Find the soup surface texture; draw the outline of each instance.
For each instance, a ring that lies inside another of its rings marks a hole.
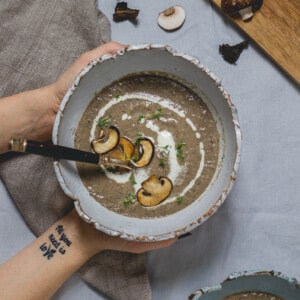
[[[244,293],[239,293],[228,296],[222,299],[223,300],[244,300],[242,299],[249,300],[283,300],[282,298],[268,293],[260,292],[242,292]]]
[[[100,91],[90,103],[81,118],[75,134],[75,147],[87,151],[91,151],[91,141],[97,138],[100,132],[99,123],[103,126],[113,125],[118,128],[122,137],[129,138],[134,144],[140,137],[147,137],[154,143],[155,151],[152,161],[148,166],[121,173],[108,170],[102,166],[82,163],[77,163],[78,172],[84,184],[94,199],[110,210],[128,216],[142,218],[151,218],[162,217],[176,212],[186,207],[195,201],[201,201],[201,196],[215,175],[219,159],[220,138],[215,118],[208,107],[200,97],[188,87],[176,80],[161,75],[147,74],[135,74],[116,81]],[[151,207],[143,207],[136,199],[136,193],[141,187],[141,183],[154,174],[167,177],[172,181],[173,187],[170,196],[158,205]]]

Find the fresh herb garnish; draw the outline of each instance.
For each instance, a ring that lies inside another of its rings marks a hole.
[[[137,198],[136,199],[136,194],[132,193],[128,193],[130,194],[126,195],[125,199],[123,201],[124,206],[128,207],[130,205],[134,204],[136,202]]]
[[[168,163],[168,158],[170,154],[170,150],[171,146],[170,145],[166,145],[163,147],[161,147],[162,151],[160,151],[160,156],[158,166],[164,168]]]
[[[144,136],[142,132],[138,132],[136,135],[137,139],[136,137],[135,145],[138,146],[140,145],[141,140],[143,137]]]
[[[138,132],[136,136],[137,136],[138,140],[139,139],[143,137],[143,133],[142,132]]]
[[[176,149],[176,154],[177,158],[181,159],[179,160],[184,160],[183,147],[184,146],[187,144],[185,143],[181,141],[181,142],[177,144]]]
[[[163,113],[163,112],[162,108],[159,108],[158,110],[151,114],[149,118],[153,120],[154,119],[155,119],[159,120],[161,117]]]
[[[103,117],[102,118],[98,120],[97,125],[99,127],[102,129],[107,128],[111,122],[112,118],[112,117],[110,114],[109,116]]]
[[[176,199],[176,202],[179,204],[181,204],[183,200],[184,199],[180,196],[179,195]]]
[[[134,156],[130,159],[134,162],[135,162],[139,161],[140,157],[136,156]]]
[[[146,117],[142,114],[138,116],[138,121],[139,123],[143,122],[143,121],[145,118]]]
[[[164,168],[166,166],[167,162],[167,158],[166,157],[163,157],[159,158],[159,165],[158,163],[159,167]]]
[[[161,148],[164,149],[165,152],[169,155],[170,154],[170,150],[171,146],[170,145],[166,145],[163,147]]]
[[[118,99],[122,96],[119,94],[120,93],[116,94],[115,99],[118,100],[120,100]]]
[[[129,180],[131,184],[132,185],[138,184],[137,183],[134,178],[133,176],[130,176]]]

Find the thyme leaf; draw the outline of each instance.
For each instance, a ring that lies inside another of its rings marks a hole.
[[[102,129],[109,127],[110,122],[111,124],[112,117],[110,114],[109,116],[105,116],[101,118],[97,121],[97,126]]]
[[[179,204],[181,204],[183,200],[184,199],[180,196],[179,195],[176,199],[176,202]]]
[[[137,201],[136,194],[132,193],[128,193],[130,194],[126,195],[125,199],[123,201],[124,206],[127,207],[130,205],[134,204]]]
[[[159,108],[159,109],[151,114],[149,118],[153,120],[154,119],[155,119],[159,120],[161,117],[163,113],[163,109],[161,108]]]
[[[183,147],[187,144],[185,143],[181,141],[181,142],[177,144],[176,149],[176,154],[177,158],[181,160],[182,161],[183,161],[185,157],[183,153]]]

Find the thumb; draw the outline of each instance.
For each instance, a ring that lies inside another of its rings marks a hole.
[[[80,56],[68,70],[64,73],[60,77],[55,84],[56,94],[59,100],[63,100],[62,99],[67,91],[71,86],[77,75],[92,61],[101,57],[105,54],[114,54],[118,51],[124,48],[125,46],[116,42],[111,41],[96,48],[92,50],[86,52]]]

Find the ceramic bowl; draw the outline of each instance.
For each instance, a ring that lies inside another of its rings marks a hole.
[[[251,292],[255,292],[258,300],[260,294],[263,293],[269,294],[275,296],[280,299],[287,300],[293,300],[300,299],[300,282],[293,278],[288,277],[280,272],[270,271],[246,271],[232,274],[224,281],[220,285],[202,288],[190,295],[189,300],[220,300],[232,295],[240,293],[248,294]],[[241,298],[247,300],[247,297]]]
[[[121,237],[130,240],[136,240],[153,241],[166,239],[184,234],[202,223],[213,214],[221,206],[228,194],[236,178],[240,155],[241,137],[236,108],[233,103],[229,94],[225,91],[220,82],[213,74],[196,59],[187,55],[178,53],[169,46],[148,44],[144,45],[130,46],[114,55],[105,55],[101,58],[90,63],[78,76],[73,85],[65,95],[56,118],[53,133],[53,143],[69,147],[74,147],[74,136],[77,125],[84,111],[96,93],[113,82],[129,74],[140,72],[158,72],[167,73],[179,79],[192,88],[205,102],[214,116],[220,136],[220,153],[217,169],[212,180],[201,197],[186,208],[165,217],[149,219],[132,218],[112,212],[102,206],[92,198],[80,179],[74,162],[62,160],[55,162],[54,166],[57,177],[62,188],[67,195],[74,199],[76,210],[83,219],[91,223],[98,229],[108,234]]]

